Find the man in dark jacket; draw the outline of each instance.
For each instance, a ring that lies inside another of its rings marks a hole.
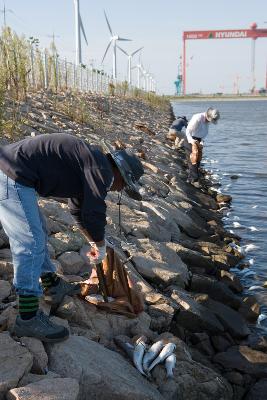
[[[43,292],[39,283],[40,277],[46,294],[50,297],[52,304],[59,304],[65,295],[77,292],[77,286],[69,283],[56,275],[54,266],[50,259],[47,247],[47,237],[44,220],[38,207],[37,194],[44,197],[52,196],[56,197],[69,198],[69,208],[79,227],[91,245],[91,250],[88,254],[89,261],[95,264],[100,263],[106,255],[105,236],[106,214],[105,198],[108,191],[120,191],[124,188],[131,197],[140,200],[140,195],[136,183],[144,172],[142,165],[138,158],[125,149],[105,154],[95,146],[90,146],[84,141],[74,136],[61,133],[55,133],[26,139],[0,148],[0,219],[3,227],[9,238],[14,268],[14,284],[19,298],[19,314],[15,322],[14,333],[18,336],[33,336],[47,342],[51,342],[65,339],[69,334],[66,328],[56,325],[43,313],[39,310],[38,301]]]
[[[182,130],[187,127],[188,123],[186,116],[181,116],[183,117],[178,117],[174,120],[169,129],[168,135],[175,143],[175,148],[180,148],[182,145],[184,141],[185,135],[183,131]]]

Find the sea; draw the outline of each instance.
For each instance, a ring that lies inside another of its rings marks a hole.
[[[261,313],[257,322],[258,327],[267,331],[267,100],[249,100],[211,101],[172,101],[173,109],[176,116],[186,116],[189,120],[193,114],[206,111],[209,106],[219,109],[221,117],[217,125],[210,125],[208,137],[205,139],[203,165],[210,172],[214,186],[219,192],[231,195],[233,199],[230,208],[225,210],[223,218],[225,229],[241,237],[240,249],[245,257],[241,262],[247,266],[243,269],[235,268],[231,270],[239,276],[244,287],[244,293],[255,295],[261,308]]]

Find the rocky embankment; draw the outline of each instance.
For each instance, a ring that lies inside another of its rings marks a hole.
[[[0,237],[0,399],[46,399],[161,400],[229,400],[233,399],[260,400],[266,399],[267,383],[267,341],[253,326],[260,310],[254,298],[242,296],[242,285],[229,269],[240,262],[241,257],[232,244],[239,240],[224,230],[221,219],[229,200],[228,196],[218,195],[210,190],[208,176],[203,177],[203,189],[197,189],[186,183],[186,164],[183,150],[176,150],[166,134],[173,117],[170,108],[163,110],[139,100],[91,95],[83,98],[82,112],[87,114],[78,121],[65,105],[66,95],[54,97],[41,93],[29,96],[27,102],[15,105],[21,116],[19,136],[60,131],[69,132],[97,144],[103,138],[118,147],[132,148],[143,162],[145,174],[141,179],[143,202],[136,202],[123,195],[121,209],[122,216],[120,229],[116,194],[110,194],[107,199],[108,213],[106,234],[112,238],[130,276],[145,299],[145,310],[135,319],[102,311],[78,297],[66,297],[52,318],[70,329],[71,335],[65,342],[46,345],[34,338],[13,338],[10,334],[17,312],[14,292],[11,286],[13,271],[8,239],[1,228]],[[59,273],[70,281],[82,281],[89,270],[81,256],[85,242],[77,230],[65,204],[52,199],[40,199],[40,206],[46,218],[49,236],[49,250]],[[166,339],[176,344],[176,365],[173,379],[167,379],[164,364],[154,367],[150,380],[143,377],[115,343],[114,338],[124,335],[132,343],[143,334],[150,344],[160,339]],[[44,302],[41,306],[49,312]]]

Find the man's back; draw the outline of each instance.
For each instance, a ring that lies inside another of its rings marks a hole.
[[[95,180],[100,180],[104,185],[108,186],[112,179],[112,171],[108,161],[104,154],[95,147],[87,144],[82,140],[71,135],[62,133],[55,133],[41,135],[4,146],[0,148],[0,169],[8,176],[12,179],[26,186],[34,187],[39,194],[43,196],[74,197],[82,195],[85,184],[95,187]]]

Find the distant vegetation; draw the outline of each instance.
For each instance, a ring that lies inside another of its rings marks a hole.
[[[46,58],[44,62],[44,55],[39,48],[39,40],[32,37],[27,39],[23,36],[19,36],[8,27],[4,27],[0,36],[0,134],[4,133],[8,135],[20,125],[19,104],[23,101],[27,100],[27,95],[33,91],[44,90],[48,90],[53,95],[66,90],[72,94],[64,105],[62,111],[71,116],[72,119],[80,123],[85,123],[89,120],[84,99],[78,87],[70,88],[70,76],[73,80],[72,64],[65,62],[64,67],[60,71],[59,64],[59,59],[55,46],[51,45],[50,51],[46,51]],[[106,94],[110,96],[117,96],[138,98],[147,102],[152,107],[157,107],[163,109],[169,107],[169,100],[163,96],[159,96],[152,92],[146,92],[140,89],[130,87],[127,81],[114,84],[111,80],[106,87]],[[100,82],[106,77],[104,72],[93,69],[92,71]],[[85,71],[86,66],[81,66],[78,71]],[[79,81],[80,77],[78,75],[75,80]]]

